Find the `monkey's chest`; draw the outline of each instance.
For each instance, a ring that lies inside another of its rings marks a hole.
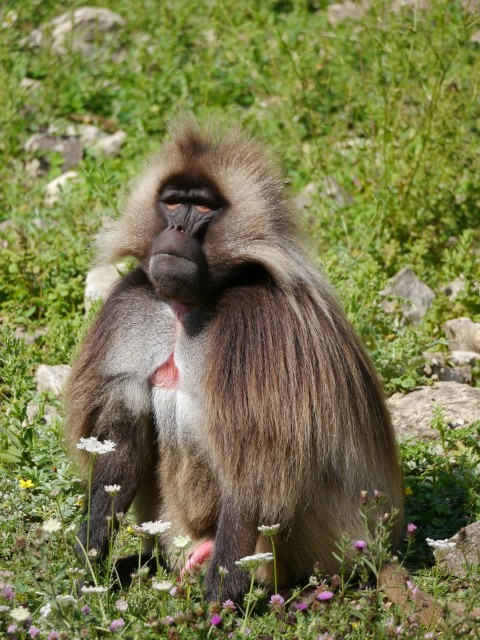
[[[183,350],[176,349],[167,359],[156,367],[150,377],[152,409],[158,434],[160,439],[181,443],[198,443],[202,441],[203,421],[203,399],[201,379],[201,369],[198,358],[192,358],[192,353],[185,359]]]

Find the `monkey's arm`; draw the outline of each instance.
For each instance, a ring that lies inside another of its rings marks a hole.
[[[145,276],[138,269],[123,279],[104,304],[86,337],[73,367],[67,386],[66,395],[67,407],[66,436],[73,450],[81,438],[95,437],[102,441],[106,439],[115,442],[115,451],[96,456],[93,461],[85,455],[83,460],[86,468],[93,462],[90,523],[83,523],[79,533],[80,542],[85,548],[89,531],[88,546],[104,553],[108,546],[108,530],[107,517],[111,515],[112,499],[105,491],[105,485],[119,484],[121,489],[114,499],[115,513],[126,512],[139,490],[152,484],[157,455],[156,440],[150,405],[150,387],[148,379],[152,347],[148,346],[153,331],[157,331],[156,340],[162,339],[162,318],[158,318],[158,307],[150,294]],[[162,351],[155,341],[152,348]]]

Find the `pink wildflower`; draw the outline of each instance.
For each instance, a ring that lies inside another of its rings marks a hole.
[[[109,631],[114,632],[122,628],[125,624],[125,622],[123,618],[118,618],[120,619],[113,619],[109,626]]]

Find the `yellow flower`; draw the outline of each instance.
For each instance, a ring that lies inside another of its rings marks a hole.
[[[20,479],[19,482],[19,484],[22,489],[30,489],[34,487],[35,486],[33,482],[29,479],[28,480]]]
[[[411,487],[410,486],[406,486],[404,491],[405,495],[412,495],[413,493],[413,491]]]

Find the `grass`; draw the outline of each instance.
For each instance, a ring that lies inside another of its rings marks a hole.
[[[86,325],[83,306],[84,277],[92,256],[91,243],[104,218],[116,215],[132,177],[164,134],[167,120],[180,108],[221,112],[267,139],[274,155],[281,158],[294,193],[314,184],[310,203],[303,209],[304,225],[313,252],[334,282],[349,316],[369,348],[388,392],[407,390],[424,381],[422,351],[445,349],[443,322],[464,315],[480,321],[480,302],[474,286],[479,280],[480,159],[479,46],[471,37],[480,30],[479,15],[464,8],[467,3],[433,0],[425,12],[417,4],[392,11],[393,2],[375,0],[360,21],[328,22],[328,2],[289,0],[248,2],[123,0],[88,3],[112,8],[126,21],[118,36],[86,60],[73,50],[61,57],[47,47],[33,51],[20,43],[32,29],[82,2],[19,1],[0,6],[0,136],[1,170],[0,391],[1,395],[0,558],[0,627],[7,637],[29,637],[30,623],[41,630],[38,637],[98,637],[112,634],[129,638],[241,637],[245,618],[222,606],[203,602],[201,574],[176,583],[176,576],[159,576],[174,583],[176,591],[156,591],[141,575],[129,591],[77,596],[78,563],[72,547],[80,518],[83,486],[62,450],[61,419],[45,423],[45,407],[61,408],[61,401],[35,392],[34,373],[39,364],[69,363]],[[419,527],[405,562],[428,592],[473,604],[479,597],[478,574],[455,580],[432,567],[432,555],[424,538],[444,538],[480,516],[478,463],[480,454],[478,425],[450,434],[439,418],[441,438],[433,444],[406,444],[402,448],[407,490],[407,518]],[[276,638],[421,638],[431,631],[389,605],[369,578],[340,590],[335,577],[315,575],[316,583],[288,604],[268,604],[266,593],[254,592],[257,613],[247,619],[251,637]],[[62,132],[77,118],[91,117],[106,130],[124,129],[129,137],[117,158],[88,150],[78,169],[80,177],[53,207],[45,207],[43,189],[59,172],[59,158],[52,155],[50,173],[41,179],[30,176],[24,165],[33,157],[22,149],[28,137],[54,123]],[[433,306],[415,329],[381,310],[378,293],[401,267],[410,267],[437,293]],[[139,549],[128,516],[112,551],[113,557]],[[433,636],[447,638],[480,633],[471,622],[463,630],[453,619]],[[7,635],[12,607],[27,606],[32,618]],[[466,287],[453,302],[443,292],[444,285],[462,275]],[[326,178],[342,187],[343,202],[325,194]],[[31,345],[14,336],[20,327],[30,334],[44,329]],[[19,85],[25,76],[41,81],[33,94]],[[313,597],[319,587],[334,592],[332,600],[322,603]],[[62,522],[59,532],[46,533],[43,523],[51,519]],[[94,574],[100,585],[109,586],[108,566]],[[39,401],[39,414],[27,417],[27,404]],[[119,45],[128,53],[120,62],[111,59]],[[39,610],[49,602],[54,611],[44,619]],[[58,605],[57,595],[72,595],[72,602]],[[125,624],[110,632],[111,621],[121,618]],[[215,614],[223,619],[217,626],[210,622]]]

